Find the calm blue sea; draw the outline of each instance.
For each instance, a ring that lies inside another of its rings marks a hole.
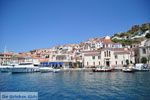
[[[24,92],[38,92],[39,100],[105,100],[150,100],[150,72],[139,72],[133,73],[113,72],[104,73],[102,72],[90,74],[89,72],[70,72],[50,73],[43,73],[37,72],[39,73],[21,73],[17,74],[5,73],[0,73],[0,92],[13,92],[11,91],[19,92],[17,91]]]

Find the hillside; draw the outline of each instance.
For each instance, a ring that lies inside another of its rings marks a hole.
[[[116,43],[120,43],[124,46],[127,45],[131,45],[133,43],[137,43],[137,44],[146,39],[145,36],[150,33],[150,23],[144,23],[146,24],[139,25],[135,25],[130,28],[127,32],[123,32],[114,34],[111,38],[112,41]]]

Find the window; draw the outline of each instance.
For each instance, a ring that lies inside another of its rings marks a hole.
[[[117,57],[119,56],[115,55],[115,59],[119,58]]]
[[[107,58],[108,56],[108,50],[107,52]]]
[[[88,66],[88,61],[87,64]]]
[[[110,50],[109,52],[109,58],[111,55]]]
[[[99,59],[102,57],[98,56],[98,60]]]
[[[105,58],[106,56],[106,52],[104,52]]]
[[[93,59],[95,59],[95,56],[93,56]]]
[[[123,66],[123,62],[122,60],[122,64]]]
[[[100,62],[99,60],[99,64],[100,66]]]
[[[95,62],[93,62],[93,65],[95,65]]]
[[[146,50],[147,49],[143,48],[143,54],[146,54]]]
[[[116,64],[117,66],[117,62],[116,60]]]

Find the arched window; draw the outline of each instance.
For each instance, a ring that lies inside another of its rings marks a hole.
[[[108,50],[107,52],[107,58],[108,56]]]

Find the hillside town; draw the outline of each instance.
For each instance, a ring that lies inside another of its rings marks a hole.
[[[112,36],[105,36],[101,38],[99,37],[93,38],[89,38],[87,41],[81,42],[77,44],[73,44],[59,45],[54,47],[48,48],[37,49],[26,52],[16,53],[11,51],[9,52],[5,49],[3,53],[0,53],[0,65],[3,65],[18,64],[22,62],[32,62],[47,66],[63,68],[68,68],[72,67],[79,68],[86,68],[107,67],[120,67],[127,66],[131,64],[134,65],[138,63],[142,63],[148,65],[149,67],[150,63],[150,23],[144,23],[146,24],[132,26],[127,32],[123,32],[117,33]]]
[[[112,42],[112,37],[108,36],[106,36],[102,38],[98,37],[94,38],[89,38],[87,41],[81,42],[78,44],[74,44],[60,45],[50,48],[45,48],[32,50],[28,52],[17,53],[13,52],[9,52],[5,49],[4,53],[0,53],[0,65],[6,65],[19,63],[24,62],[35,62],[44,65],[55,67],[60,67],[64,68],[75,67],[80,68],[84,67],[87,68],[91,68],[103,66],[110,67],[122,67],[126,65],[140,63],[144,63],[148,65],[150,65],[150,39],[146,39],[142,41],[139,43],[134,43],[130,45],[126,45],[124,46],[120,43],[116,43]],[[146,62],[143,62],[144,57],[146,60]],[[146,33],[150,32],[150,31],[146,31]]]

